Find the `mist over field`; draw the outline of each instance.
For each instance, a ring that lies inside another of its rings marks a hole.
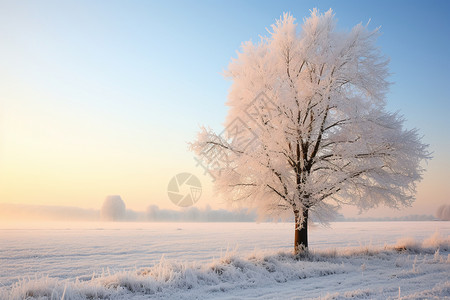
[[[212,209],[209,207],[202,209],[195,207],[191,207],[178,210],[172,209],[164,209],[160,208],[156,205],[149,205],[145,211],[137,211],[129,209],[125,209],[120,205],[117,207],[107,207],[108,211],[103,211],[102,217],[102,210],[86,209],[74,207],[58,206],[30,205],[0,203],[0,220],[7,221],[21,221],[25,222],[30,221],[80,221],[91,222],[95,221],[114,222],[253,222],[258,221],[256,212],[244,209],[235,211],[231,211],[223,209]],[[436,216],[430,215],[410,215],[398,217],[345,217],[341,215],[337,216],[334,221],[353,221],[357,222],[364,221],[419,221],[446,220],[439,210]],[[114,212],[114,208],[123,212]],[[258,220],[260,221],[268,221],[270,220]]]
[[[212,209],[208,207],[204,209],[200,209],[196,207],[185,208],[180,210],[166,209],[161,209],[156,205],[152,205],[148,206],[146,211],[138,211],[127,209],[119,203],[108,203],[99,210],[84,209],[75,207],[32,205],[10,204],[4,204],[0,203],[0,220],[31,221],[39,220],[44,221],[60,221],[64,220],[71,221],[85,221],[126,222],[251,222],[256,221],[256,213],[245,210],[231,211],[223,209]]]

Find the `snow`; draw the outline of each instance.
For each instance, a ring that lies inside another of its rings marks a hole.
[[[292,223],[226,223],[52,223],[36,225],[3,224],[0,230],[0,299],[61,299],[63,295],[67,299],[146,299],[150,298],[163,299],[240,299],[244,298],[259,299],[377,299],[398,298],[405,299],[428,298],[450,298],[450,222],[344,222],[332,224],[330,228],[316,227],[311,230],[311,254],[296,256],[291,254]]]

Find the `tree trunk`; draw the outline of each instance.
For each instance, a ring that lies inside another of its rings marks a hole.
[[[307,228],[308,218],[308,209],[304,209],[300,215],[299,211],[294,212],[295,218],[295,233],[294,250],[296,254],[304,250],[307,250],[308,246],[308,237],[307,232],[308,226]]]

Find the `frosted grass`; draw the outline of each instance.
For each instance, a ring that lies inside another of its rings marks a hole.
[[[291,285],[301,279],[303,285],[313,278],[332,286],[338,281],[353,278],[358,282],[361,276],[372,277],[376,281],[381,279],[372,272],[392,276],[391,267],[398,265],[400,274],[410,274],[402,277],[409,295],[413,295],[415,276],[434,276],[423,289],[445,296],[450,272],[448,254],[450,224],[445,222],[352,223],[333,223],[331,228],[318,227],[311,230],[311,255],[307,257],[295,257],[291,254],[292,224],[216,223],[86,223],[68,224],[54,223],[35,225],[5,225],[0,231],[1,299],[12,298],[60,299],[63,295],[67,299],[108,298],[136,298],[148,296],[164,298],[168,296],[176,298],[207,297],[220,298],[229,295],[248,297],[256,295],[260,298],[283,291],[287,297],[295,296],[295,288]],[[392,295],[397,292],[384,290],[386,282],[373,288],[364,289],[365,283],[355,289],[347,285],[343,292],[355,291],[355,295],[364,296],[367,291],[371,295]],[[340,295],[344,298],[339,290],[325,287],[321,289],[313,289],[308,297]],[[260,295],[258,290],[266,290]]]

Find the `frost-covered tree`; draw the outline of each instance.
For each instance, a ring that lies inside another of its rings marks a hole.
[[[385,111],[385,98],[389,88],[387,62],[375,45],[378,29],[372,31],[359,23],[349,32],[336,31],[336,21],[331,10],[323,14],[314,9],[299,29],[292,15],[286,14],[273,25],[268,37],[262,37],[258,43],[245,42],[237,58],[230,63],[227,73],[232,82],[227,104],[230,108],[225,123],[226,130],[220,135],[204,127],[191,147],[214,178],[216,190],[232,203],[256,208],[261,217],[295,217],[295,251],[308,247],[308,218],[313,214],[324,223],[342,204],[352,204],[363,210],[375,207],[381,204],[396,208],[410,205],[414,199],[415,189],[423,171],[420,162],[430,157],[426,146],[421,141],[416,130],[403,129],[403,116]]]

